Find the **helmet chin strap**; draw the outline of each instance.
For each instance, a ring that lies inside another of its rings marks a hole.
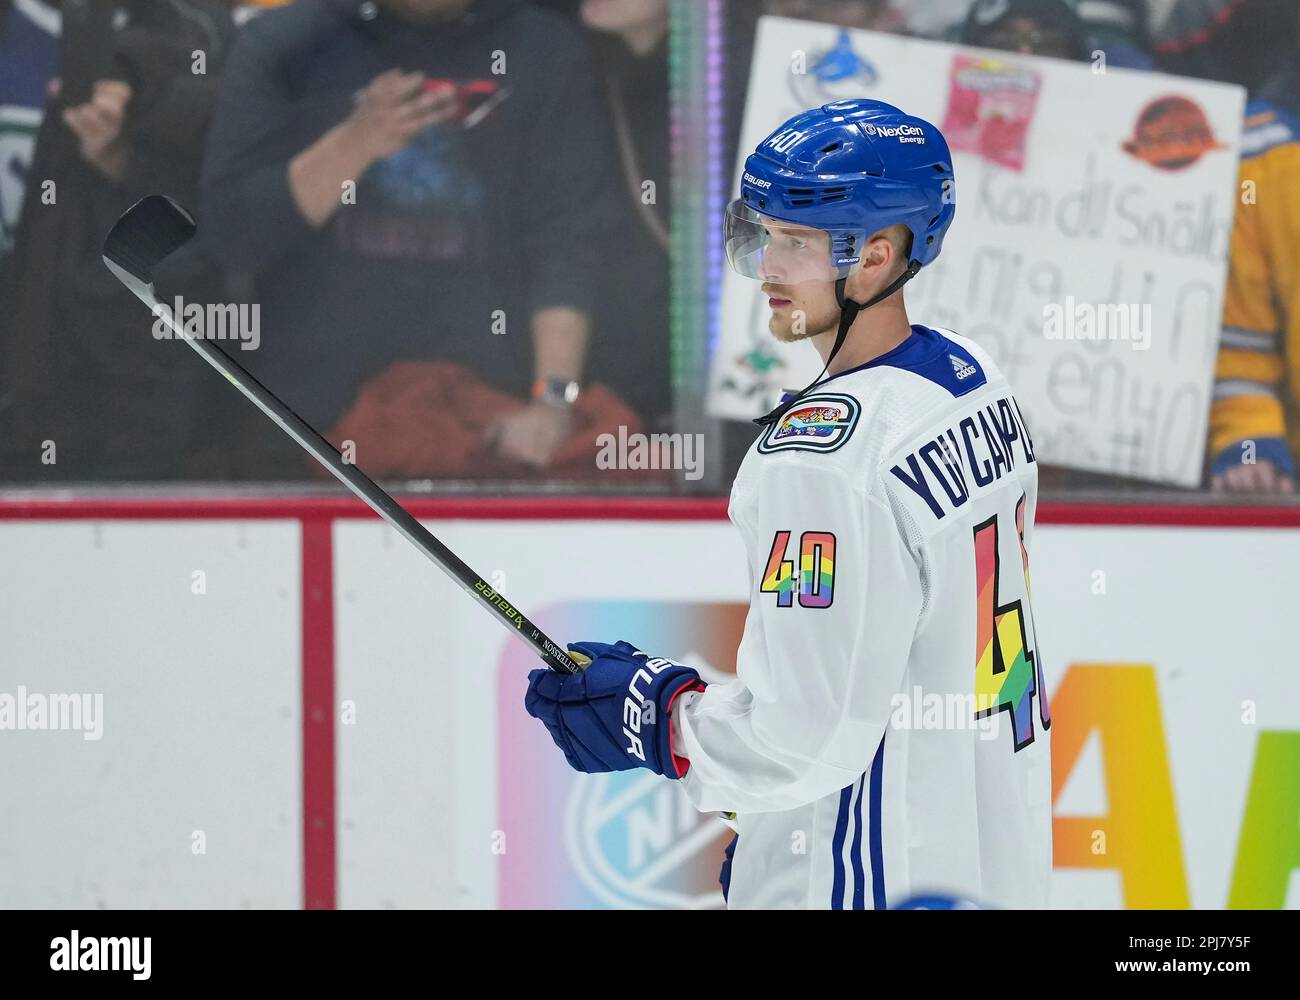
[[[888,298],[900,289],[918,273],[921,268],[920,262],[913,259],[905,271],[892,283],[866,303],[860,303],[847,299],[845,292],[847,276],[838,279],[835,284],[836,299],[842,311],[835,341],[821,373],[804,389],[784,400],[768,414],[752,421],[759,426],[766,428],[780,421],[786,412],[820,383],[829,370],[830,365],[844,344],[849,330],[861,312]]]

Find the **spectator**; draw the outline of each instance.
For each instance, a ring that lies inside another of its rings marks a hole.
[[[534,384],[534,401],[502,419],[482,413],[483,440],[515,463],[545,465],[574,430],[572,415],[561,398],[582,378],[590,316],[605,260],[620,247],[609,227],[616,171],[588,46],[576,26],[520,0],[299,0],[254,20],[237,45],[207,152],[204,224],[228,268],[250,283],[262,311],[262,346],[248,364],[317,426],[332,427],[365,383],[397,363],[414,359],[465,366],[495,388],[521,393]],[[273,448],[251,464],[252,475],[277,474],[300,467],[274,436],[258,435]],[[366,442],[358,442],[357,463],[366,465]]]
[[[1069,0],[975,0],[968,13],[961,39],[965,44],[1017,53],[1082,61],[1088,59],[1089,51],[1086,26]]]
[[[1104,52],[1107,67],[1149,70],[1153,66],[1150,54],[1149,15],[1145,0],[978,0],[969,11],[961,38],[964,42],[985,47],[1081,61],[1093,59],[1096,51]]]
[[[200,413],[190,381],[193,368],[174,369],[149,334],[150,321],[138,302],[102,267],[102,239],[120,213],[141,196],[163,189],[191,202],[196,193],[203,138],[218,87],[222,57],[235,32],[230,6],[222,0],[153,0],[122,5],[110,38],[84,33],[62,55],[61,84],[38,133],[31,175],[52,182],[55,199],[26,198],[12,260],[12,332],[4,339],[0,402],[8,428],[5,476],[24,479],[147,479],[185,476]],[[173,272],[177,290],[194,291],[208,275],[200,257],[184,254]],[[206,73],[194,73],[194,52],[204,53]],[[49,464],[43,442],[54,441],[54,464]],[[113,4],[100,4],[94,13],[111,15]],[[65,42],[75,39],[65,19]]]
[[[1229,260],[1229,272],[1209,439],[1210,481],[1215,492],[1291,495],[1295,490],[1296,461],[1300,454],[1300,254],[1300,53],[1300,4],[1289,0],[1292,46],[1289,56],[1257,89],[1256,96],[1247,106],[1239,189],[1242,193],[1236,210]]]
[[[1164,72],[1237,84],[1245,87],[1253,96],[1276,74],[1278,67],[1293,60],[1295,45],[1295,0],[1180,0],[1161,23],[1154,50],[1158,68]]]
[[[777,16],[828,23],[844,28],[884,31],[902,31],[904,26],[901,12],[888,0],[766,0],[766,13]]]
[[[0,162],[0,263],[11,250],[23,198],[37,130],[42,118],[49,86],[57,75],[60,16],[56,6],[43,0],[0,0],[0,154],[3,158]]]
[[[584,23],[599,34],[599,53],[611,130],[617,141],[622,189],[616,229],[620,236],[619,252],[606,259],[591,360],[592,376],[608,383],[656,428],[665,422],[672,408],[669,372],[670,282],[669,277],[670,175],[668,76],[668,0],[584,0],[579,12]]]
[[[1153,69],[1149,28],[1150,14],[1145,0],[1080,0],[1078,11],[1087,29],[1090,49],[1104,52],[1107,67],[1147,70]]]
[[[906,33],[921,37],[944,40],[952,40],[958,37],[969,8],[970,0],[892,0],[905,17]]]

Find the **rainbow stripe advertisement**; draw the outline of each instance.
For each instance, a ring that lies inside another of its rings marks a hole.
[[[1119,873],[1127,907],[1159,909],[1190,907],[1188,875],[1178,819],[1178,808],[1157,686],[1157,672],[1153,664],[1073,664],[1053,697],[1053,797],[1058,796],[1090,738],[1098,738],[1102,752],[1107,812],[1092,816],[1055,817],[1054,856],[1057,869],[1109,869]],[[1226,894],[1228,908],[1270,909],[1285,906],[1289,883],[1300,864],[1300,731],[1261,730],[1257,732],[1244,812],[1237,824],[1237,847]],[[1231,825],[1233,817],[1224,812],[1216,821]],[[1213,787],[1202,790],[1213,797]]]
[[[1040,559],[1036,594],[1044,603],[1042,634],[1048,640],[1044,682],[1051,691],[1055,861],[1054,906],[1147,908],[1276,908],[1300,906],[1300,730],[1294,670],[1261,656],[1241,658],[1237,675],[1224,688],[1204,663],[1190,663],[1232,639],[1221,631],[1158,638],[1169,649],[1165,657],[1051,660],[1054,651],[1084,647],[1100,620],[1116,641],[1141,647],[1113,603],[1064,623],[1059,573]],[[645,772],[583,777],[570,771],[542,728],[520,710],[530,655],[521,645],[508,644],[498,658],[497,818],[512,847],[500,858],[496,905],[508,908],[705,908],[722,906],[716,878],[730,831],[715,817],[695,814],[677,787]],[[552,633],[611,641],[622,638],[704,668],[715,682],[732,673],[746,608],[742,604],[620,600],[570,602],[548,608],[544,619]],[[1162,599],[1191,619],[1172,577]],[[1156,618],[1174,613],[1153,600],[1143,611]],[[1099,552],[1095,536],[1082,551]],[[1131,538],[1116,543],[1133,550]]]

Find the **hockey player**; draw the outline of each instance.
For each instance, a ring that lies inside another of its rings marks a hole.
[[[796,116],[763,141],[744,167],[740,198],[727,209],[726,249],[731,268],[764,284],[778,341],[809,340],[825,361],[824,376],[768,415],[733,484],[729,515],[743,536],[750,572],[750,606],[733,681],[706,687],[693,669],[626,644],[575,643],[594,662],[580,675],[533,671],[526,700],[576,770],[595,772],[645,767],[681,783],[697,809],[727,813],[739,833],[730,861],[730,907],[885,908],[919,894],[940,894],[1003,907],[1043,907],[1051,868],[1049,712],[1029,601],[1028,557],[1038,494],[1033,443],[1010,387],[983,349],[951,332],[908,324],[902,287],[938,255],[956,209],[949,147],[935,126],[876,100],[835,103]]]

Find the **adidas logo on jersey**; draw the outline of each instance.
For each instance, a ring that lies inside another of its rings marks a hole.
[[[952,363],[956,377],[959,381],[976,374],[978,370],[975,366],[960,358],[955,355],[950,355],[950,360]]]

